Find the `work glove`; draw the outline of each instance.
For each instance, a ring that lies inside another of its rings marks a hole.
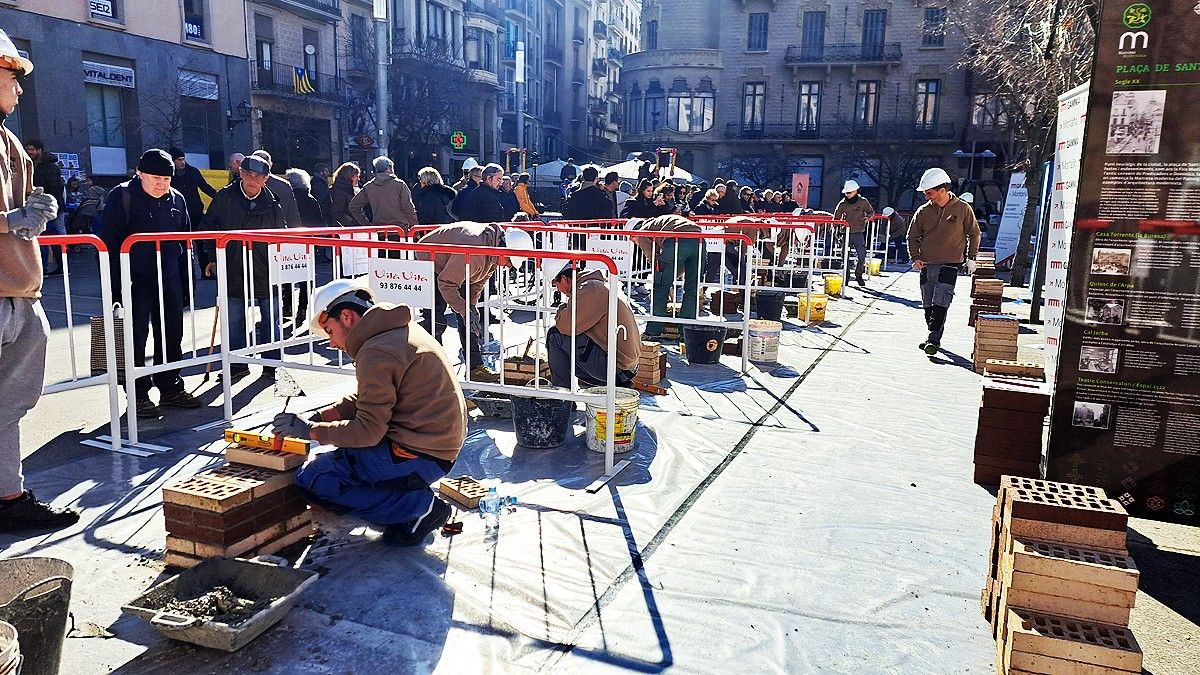
[[[272,430],[274,435],[279,436],[297,438],[307,440],[311,439],[312,422],[301,418],[293,413],[279,413],[274,417]]]
[[[968,259],[966,262],[966,268],[969,275],[973,275],[977,268],[977,261],[973,259]]]
[[[8,229],[13,235],[28,241],[33,239],[45,231],[47,223],[57,216],[57,205],[53,197],[44,194],[41,187],[37,187],[29,197],[25,206],[16,208],[5,213]]]

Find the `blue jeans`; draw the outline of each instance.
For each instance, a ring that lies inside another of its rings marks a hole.
[[[47,222],[43,235],[47,236],[54,235],[62,235],[66,234],[65,220],[65,213],[60,211],[59,215],[53,220]],[[61,253],[62,249],[57,246],[41,246],[41,253],[43,270],[49,270],[49,261],[52,258],[58,261],[58,268],[61,268]]]
[[[337,448],[314,453],[297,472],[294,479],[295,485],[309,502],[342,515],[350,515],[380,526],[387,526],[410,522],[428,511],[434,497],[430,484],[444,477],[454,464],[421,455],[398,456],[391,451],[391,441],[386,439],[378,445],[366,448]]]
[[[268,298],[257,298],[252,301],[260,310],[262,319],[255,326],[255,344],[263,344],[278,340],[288,336],[283,334],[279,303],[276,298],[273,316],[270,310],[272,300]],[[230,335],[229,346],[231,350],[243,349],[247,346],[246,337],[246,313],[247,299],[230,297],[225,309],[228,315]],[[263,358],[277,360],[281,358],[280,350],[275,349],[261,354]]]

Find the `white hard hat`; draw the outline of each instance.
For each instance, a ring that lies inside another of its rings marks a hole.
[[[364,311],[372,306],[374,301],[373,295],[361,277],[356,279],[339,279],[328,283],[316,289],[312,295],[309,312],[311,333],[319,337],[329,337],[321,326],[323,318],[328,310],[340,302],[351,302],[359,305]]]
[[[479,162],[475,158],[471,157],[464,161],[462,165],[462,170],[469,170],[479,166]]]
[[[12,68],[13,69],[19,68],[26,77],[33,71],[33,64],[29,59],[21,56],[16,47],[5,31],[0,28],[0,67]]]
[[[946,171],[941,168],[935,167],[925,171],[917,187],[917,191],[921,192],[947,184],[952,182]]]
[[[845,181],[842,191],[843,195],[851,192],[855,192],[860,190],[860,186],[855,180],[852,179]]]
[[[969,192],[965,192],[959,196],[960,200],[964,202],[964,203],[973,204],[974,200],[973,194]]]
[[[528,250],[536,248],[530,234],[523,230],[514,227],[505,230],[504,239],[504,244],[507,248]],[[516,266],[524,263],[526,258],[523,256],[509,256],[510,264]]]
[[[889,217],[893,215],[896,211],[891,207],[885,207],[882,211],[882,215],[885,217]]]

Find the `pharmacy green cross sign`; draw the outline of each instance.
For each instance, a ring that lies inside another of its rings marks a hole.
[[[467,137],[464,131],[454,131],[450,136],[450,143],[452,148],[457,151],[463,150],[467,144]]]

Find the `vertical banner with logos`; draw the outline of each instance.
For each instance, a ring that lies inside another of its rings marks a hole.
[[[793,173],[792,178],[792,199],[802,208],[808,205],[809,190],[811,178],[808,173]]]
[[[995,242],[995,259],[997,266],[1011,268],[1020,236],[1029,195],[1026,183],[1026,172],[1012,172],[1006,195],[1001,221]]]
[[[1107,2],[1103,5],[1087,114],[1075,220],[1067,274],[1066,302],[1049,443],[1048,478],[1101,486],[1136,516],[1200,525],[1200,285],[1200,125],[1195,124],[1194,111],[1200,108],[1200,19],[1194,0],[1147,0],[1143,2]]]
[[[1055,381],[1058,364],[1059,345],[1065,314],[1066,282],[1078,189],[1088,97],[1090,83],[1085,83],[1059,96],[1055,154],[1046,251],[1046,270],[1043,313],[1045,342],[1045,370],[1049,383]]]

